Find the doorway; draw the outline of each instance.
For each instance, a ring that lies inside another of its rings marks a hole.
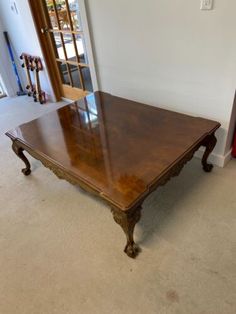
[[[41,46],[55,95],[58,101],[62,97],[74,100],[78,99],[97,89],[97,82],[92,51],[84,2],[84,0],[45,0],[39,1],[29,0],[32,13],[38,34]]]

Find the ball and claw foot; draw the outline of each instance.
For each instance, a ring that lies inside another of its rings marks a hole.
[[[127,244],[124,250],[125,253],[131,258],[135,258],[139,253],[140,251],[141,253],[141,249],[134,243],[132,244]]]
[[[19,146],[19,144],[15,141],[13,141],[12,146],[12,148],[15,153],[24,163],[26,167],[21,170],[24,175],[26,176],[30,175],[31,171],[31,167],[29,162],[27,158],[26,157],[23,152],[24,150],[23,148]]]
[[[213,165],[211,164],[207,164],[203,165],[203,170],[208,173],[212,171],[213,167]]]
[[[31,169],[25,168],[24,168],[21,170],[24,175],[27,176],[31,174]]]
[[[135,258],[138,254],[140,251],[139,247],[135,244],[133,237],[134,230],[136,223],[140,220],[141,214],[141,206],[137,207],[130,210],[126,212],[114,207],[111,208],[115,222],[120,225],[126,235],[127,243],[124,249],[124,252],[131,258]]]
[[[217,142],[217,140],[214,134],[210,135],[208,135],[204,140],[202,144],[202,145],[206,147],[205,151],[202,158],[202,162],[203,170],[208,173],[212,171],[213,167],[213,165],[212,164],[207,162],[207,160],[210,154],[213,150]]]

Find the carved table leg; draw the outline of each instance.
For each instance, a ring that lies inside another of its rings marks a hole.
[[[24,154],[23,153],[24,149],[18,145],[15,141],[13,141],[12,146],[12,148],[16,155],[25,163],[26,166],[27,167],[22,169],[22,173],[27,176],[31,173],[30,164],[28,160]]]
[[[133,234],[136,223],[140,220],[141,216],[141,206],[138,207],[129,211],[123,211],[117,208],[113,207],[112,208],[113,217],[116,223],[120,225],[124,232],[127,238],[127,243],[125,247],[124,251],[129,257],[134,258],[136,257],[139,251],[139,247],[135,244],[133,237]]]
[[[213,165],[207,162],[207,160],[210,154],[213,150],[217,142],[217,140],[214,134],[207,136],[203,142],[202,145],[206,147],[204,154],[202,158],[202,162],[203,170],[206,172],[211,172],[213,168]]]

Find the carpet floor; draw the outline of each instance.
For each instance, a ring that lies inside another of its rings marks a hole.
[[[109,209],[106,205],[77,188],[58,178],[38,161],[29,158],[32,165],[32,173],[28,178],[21,175],[22,161],[11,151],[11,142],[3,133],[9,129],[64,104],[35,105],[27,96],[13,99],[0,99],[0,277],[0,314],[124,314],[236,314],[236,160],[232,160],[224,169],[215,167],[211,174],[203,173],[199,160],[195,158],[187,164],[179,176],[173,179],[148,197],[143,206],[142,218],[135,229],[135,240],[142,248],[141,254],[134,260],[127,257],[122,251],[125,243],[125,237],[119,226],[114,222]]]

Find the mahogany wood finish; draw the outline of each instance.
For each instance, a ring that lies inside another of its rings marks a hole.
[[[206,147],[206,149],[203,156],[202,161],[202,163],[204,171],[208,172],[212,172],[211,171],[213,167],[213,165],[212,164],[208,164],[207,161],[208,157],[213,150],[217,142],[217,140],[214,134],[212,135],[208,135],[210,136],[206,137],[202,144],[202,145]]]
[[[79,186],[103,199],[111,206],[114,219],[122,228],[127,238],[125,250],[128,256],[135,257],[138,252],[138,248],[133,239],[134,228],[141,215],[141,206],[145,198],[158,187],[166,183],[170,178],[179,174],[185,163],[189,161],[197,150],[202,146],[206,147],[202,162],[203,168],[206,172],[210,172],[213,166],[207,162],[207,158],[214,148],[216,141],[214,133],[221,126],[218,122],[196,117],[189,116],[142,104],[101,92],[96,92],[78,101],[18,127],[6,133],[12,140],[14,152],[22,159],[26,166],[22,173],[26,175],[30,174],[30,165],[23,152],[24,150],[40,161],[49,168],[59,177]]]
[[[24,154],[23,152],[24,150],[18,143],[17,141],[13,141],[12,146],[12,148],[16,155],[24,162],[26,167],[22,169],[22,173],[27,176],[30,175],[31,171],[30,166],[30,164],[28,160]]]
[[[141,211],[142,207],[138,206],[136,209],[135,206],[132,210],[126,211],[122,211],[114,207],[111,208],[112,214],[113,212],[113,217],[116,223],[120,225],[123,230],[125,234],[127,239],[127,243],[124,249],[124,251],[128,256],[133,258],[137,255],[140,250],[138,246],[135,243],[133,238],[133,234],[136,223],[140,220],[141,216]]]
[[[28,92],[28,96],[31,96],[32,93],[34,93],[35,89],[32,82],[30,72],[31,67],[30,60],[31,56],[25,53],[22,53],[20,57],[21,60],[23,60],[22,68],[25,68],[26,72],[27,81],[27,85],[26,88]]]
[[[41,89],[40,79],[39,76],[39,72],[43,70],[43,66],[40,58],[36,57],[32,57],[32,70],[34,71],[35,75],[35,81],[36,87],[35,85],[34,100],[35,102],[39,101],[41,103],[39,104],[44,104],[46,102],[45,91],[44,93]]]

